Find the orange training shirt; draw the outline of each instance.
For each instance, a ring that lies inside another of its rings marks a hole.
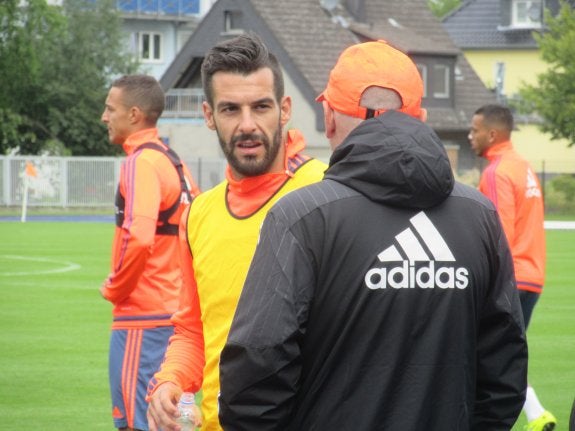
[[[518,289],[539,293],[542,291],[545,275],[546,248],[544,226],[544,207],[543,198],[539,182],[529,163],[518,154],[514,149],[511,142],[507,141],[493,146],[487,149],[484,155],[490,163],[481,175],[479,190],[493,202],[497,209],[512,253]]]
[[[179,255],[178,236],[156,235],[156,228],[159,212],[168,208],[179,198],[181,191],[180,179],[174,166],[167,156],[154,149],[138,149],[140,145],[150,141],[166,147],[159,139],[156,128],[141,131],[130,136],[123,145],[127,156],[121,167],[119,189],[125,200],[124,219],[122,227],[116,227],[113,241],[111,261],[111,273],[100,290],[104,298],[113,303],[114,329],[141,328],[171,325],[170,320],[178,305],[178,296],[182,281],[179,265]],[[189,171],[184,167],[185,175],[191,185],[191,196],[199,195],[199,190],[193,181]],[[170,223],[177,224],[185,207],[181,206],[170,218]]]

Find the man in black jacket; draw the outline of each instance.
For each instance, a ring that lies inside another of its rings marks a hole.
[[[494,206],[475,189],[455,182],[445,150],[436,133],[422,122],[426,112],[420,107],[423,87],[417,68],[409,58],[383,41],[354,45],[342,53],[319,100],[323,103],[326,134],[334,151],[324,181],[286,195],[268,213],[220,363],[220,422],[225,430],[327,431],[332,430],[374,431],[435,430],[510,430],[521,410],[526,391],[527,347],[510,254]]]

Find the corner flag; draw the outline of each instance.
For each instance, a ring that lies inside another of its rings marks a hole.
[[[28,201],[29,181],[31,177],[37,177],[37,172],[35,167],[33,163],[27,160],[24,173],[24,186],[22,202],[22,207],[21,222],[25,222],[26,220],[27,207]]]

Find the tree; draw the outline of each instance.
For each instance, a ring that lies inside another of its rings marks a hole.
[[[25,14],[18,0],[6,0],[0,7],[0,70],[3,84],[0,88],[0,146],[3,154],[7,148],[18,146],[31,146],[38,145],[38,141],[46,138],[49,134],[41,122],[37,124],[38,116],[33,114],[44,93],[41,87],[43,62],[50,46],[56,46],[56,42],[61,34],[63,22],[62,17],[55,13],[55,9],[47,7],[46,3],[32,2]]]
[[[22,154],[37,154],[49,148],[63,148],[65,153],[76,155],[94,155],[117,154],[121,149],[109,144],[105,127],[101,124],[100,119],[105,99],[111,79],[116,75],[136,72],[137,66],[131,55],[125,53],[120,19],[115,8],[115,0],[66,0],[62,7],[48,5],[45,0],[4,0],[0,5],[0,73],[3,81],[11,85],[0,85],[0,155],[14,148]]]
[[[568,2],[562,1],[558,15],[554,17],[546,10],[546,21],[547,31],[534,35],[540,49],[541,57],[549,66],[546,72],[539,74],[535,85],[523,85],[520,90],[521,102],[517,109],[523,112],[536,112],[542,119],[541,130],[551,135],[552,139],[565,139],[569,142],[568,146],[575,145],[575,64],[573,60],[575,56],[575,13],[572,6]]]
[[[441,19],[447,15],[461,5],[461,0],[427,0],[428,7],[430,8],[433,14],[437,17]]]

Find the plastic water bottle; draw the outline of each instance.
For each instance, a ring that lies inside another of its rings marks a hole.
[[[181,431],[194,431],[195,429],[194,412],[195,398],[193,393],[188,392],[184,392],[181,396],[178,404],[178,408],[180,415],[177,422],[181,427]]]

